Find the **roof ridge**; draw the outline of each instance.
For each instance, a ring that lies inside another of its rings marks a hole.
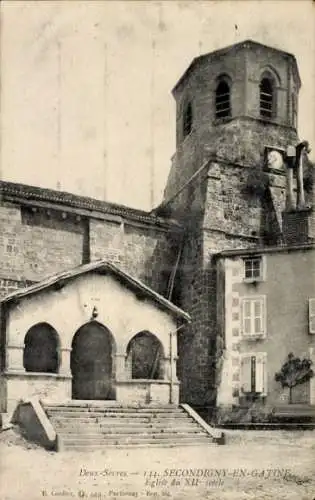
[[[298,79],[300,80],[299,71],[298,73],[297,63],[295,55],[291,53],[276,47],[262,43],[252,39],[248,38],[238,42],[207,52],[198,56],[194,57],[188,66],[184,71],[174,86],[172,90],[173,95],[176,91],[176,90],[191,71],[194,66],[199,62],[204,59],[211,57],[215,57],[231,51],[234,49],[240,48],[246,44],[250,44],[266,48],[266,49],[282,53],[288,57],[292,58],[296,66],[297,70]]]
[[[49,276],[38,282],[27,287],[16,290],[0,300],[0,304],[5,304],[32,294],[51,287],[55,285],[59,282],[67,281],[81,275],[85,274],[94,270],[103,269],[109,271],[120,278],[126,283],[136,289],[140,290],[152,300],[167,309],[175,315],[181,317],[187,321],[190,321],[190,315],[187,313],[137,278],[132,277],[129,273],[120,269],[115,265],[105,259],[99,259],[99,260],[80,265],[70,269]]]
[[[147,222],[164,224],[169,226],[177,224],[176,221],[158,216],[156,216],[153,212],[131,207],[125,205],[98,199],[65,191],[60,191],[48,188],[0,180],[0,194],[4,195],[7,194],[15,197],[19,196],[26,199],[32,199],[36,201],[60,202],[66,206],[77,208],[83,208],[87,209],[115,215],[123,215]]]

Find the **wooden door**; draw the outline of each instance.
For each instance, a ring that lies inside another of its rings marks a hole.
[[[71,360],[72,384],[72,398],[84,400],[98,400],[113,399],[112,349],[113,345],[113,341],[112,336],[108,329],[96,322],[92,321],[79,329],[75,335],[72,345]]]

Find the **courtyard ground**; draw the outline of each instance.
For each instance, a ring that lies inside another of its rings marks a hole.
[[[315,496],[315,431],[226,431],[227,441],[225,446],[211,445],[176,448],[124,449],[110,449],[104,452],[49,452],[27,442],[11,429],[0,433],[0,500],[23,500],[84,498],[129,500],[133,498],[174,499],[178,500],[213,499],[217,500],[226,499],[240,500],[255,499],[272,499],[313,500]]]

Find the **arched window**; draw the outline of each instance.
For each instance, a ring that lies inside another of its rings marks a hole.
[[[216,118],[230,117],[231,115],[230,91],[230,86],[226,80],[221,79],[218,84],[216,88],[215,101],[215,106]]]
[[[30,328],[25,336],[24,345],[24,353],[23,360],[24,368],[28,372],[58,373],[59,357],[58,352],[59,342],[58,335],[53,327],[46,323],[39,323]]]
[[[183,136],[184,138],[191,133],[192,129],[193,119],[193,113],[192,106],[191,102],[188,102],[185,107],[183,117]]]
[[[263,77],[260,82],[260,117],[270,119],[274,116],[275,101],[274,88],[274,83],[270,77]]]
[[[134,336],[130,341],[127,347],[127,354],[126,367],[130,374],[132,379],[152,379],[154,380],[163,378],[161,360],[164,354],[163,351],[163,346],[156,336],[147,331],[143,331]]]

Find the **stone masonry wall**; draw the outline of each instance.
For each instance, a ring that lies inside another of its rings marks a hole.
[[[34,211],[22,209],[17,205],[10,205],[5,203],[0,206],[0,223],[1,227],[0,248],[0,279],[25,282],[32,281],[38,281],[47,276],[75,266],[82,263],[84,240],[84,228],[83,221],[76,221],[68,218],[63,220],[61,214]]]
[[[219,124],[212,130],[205,126],[193,131],[179,147],[173,166],[174,171],[170,175],[170,184],[166,191],[169,196],[173,196],[202,164],[205,159],[209,157],[209,164],[171,203],[175,214],[180,214],[182,224],[186,227],[185,241],[185,251],[181,264],[181,293],[179,305],[190,313],[192,320],[189,331],[179,337],[180,361],[180,371],[179,378],[183,381],[181,389],[182,399],[195,405],[208,406],[214,405],[216,396],[215,375],[217,341],[216,306],[217,308],[216,273],[212,258],[215,253],[226,249],[254,247],[265,243],[266,232],[275,231],[274,238],[269,237],[272,242],[278,241],[280,228],[274,223],[284,207],[285,195],[282,176],[273,175],[269,180],[271,188],[268,192],[268,199],[249,193],[245,190],[250,171],[263,169],[264,150],[266,145],[283,148],[296,140],[296,132],[288,127],[271,124],[267,126],[261,121],[243,117]],[[189,245],[195,249],[196,259],[191,256],[192,250],[188,249]]]
[[[177,246],[175,237],[165,231],[157,231],[153,228],[139,227],[131,225],[120,223],[90,220],[90,240],[91,260],[103,259],[105,258],[130,274],[144,282],[160,293],[165,295],[167,288],[169,277],[176,259]]]
[[[81,216],[61,210],[22,208],[17,204],[3,202],[0,207],[0,224],[1,228],[0,245],[0,296],[4,296],[16,289],[41,280],[48,276],[93,260],[106,259],[150,286],[161,293],[166,293],[169,279],[177,253],[177,237],[163,229],[139,224],[131,224],[123,220],[103,220]]]
[[[216,321],[217,293],[216,270],[212,259],[214,254],[224,249],[233,248],[246,248],[256,245],[255,241],[249,242],[241,238],[230,238],[221,233],[216,234],[211,231],[206,231],[196,227],[196,231],[188,231],[185,236],[185,245],[178,275],[180,291],[179,305],[190,314],[192,322],[178,338],[179,354],[178,375],[181,382],[181,400],[197,406],[213,406],[215,402],[215,374],[217,326]]]
[[[28,286],[32,284],[33,282],[25,280],[22,281],[9,279],[5,279],[1,278],[0,281],[0,300],[7,295],[21,288],[27,287]]]
[[[165,191],[165,198],[167,199],[174,195],[184,184],[204,163],[208,159],[221,159],[232,164],[245,165],[253,168],[262,167],[265,146],[271,146],[285,150],[289,144],[297,144],[298,138],[295,129],[270,122],[266,127],[266,122],[248,117],[241,117],[222,122],[218,122],[216,126],[211,128],[208,124],[202,125],[191,132],[179,146],[172,160],[172,165]]]
[[[196,404],[203,402],[207,399],[207,389],[209,385],[208,374],[208,362],[209,336],[205,333],[204,328],[207,323],[208,311],[207,305],[203,302],[206,296],[206,285],[205,276],[201,265],[202,255],[202,241],[201,234],[197,232],[194,234],[189,234],[185,239],[185,246],[182,257],[179,276],[180,282],[180,296],[179,298],[180,306],[186,310],[191,316],[192,320],[191,324],[186,327],[184,332],[180,332],[178,338],[178,352],[179,356],[178,365],[178,377],[182,381],[180,389],[181,393],[181,400],[189,403]]]
[[[242,192],[243,183],[242,172],[247,173],[247,169],[214,161],[198,175],[171,203],[172,214],[179,218],[185,230],[184,237],[184,246],[177,276],[176,289],[180,291],[176,295],[176,303],[191,315],[192,322],[179,337],[179,378],[182,382],[181,387],[181,399],[197,406],[211,406],[215,404],[215,386],[216,340],[217,331],[216,318],[217,293],[216,288],[216,271],[211,259],[215,253],[230,248],[247,248],[258,244],[262,212],[260,200],[255,197],[249,202]],[[249,218],[248,213],[253,214]]]
[[[242,45],[237,45],[227,50],[220,51],[201,57],[175,88],[173,94],[176,101],[176,152],[172,160],[172,165],[164,196],[169,198],[202,164],[213,153],[237,163],[255,164],[260,158],[264,144],[282,148],[297,142],[296,126],[292,111],[292,98],[297,99],[299,83],[294,70],[294,60],[284,53],[258,44],[247,42]],[[274,76],[274,113],[271,120],[261,119],[259,86],[261,77],[265,70]],[[216,118],[215,95],[219,77],[223,75],[230,85],[230,95],[231,117]],[[182,130],[185,111],[188,101],[192,107],[192,130],[186,138]]]
[[[204,220],[204,227],[216,231],[220,231],[237,236],[242,235],[250,239],[254,237],[259,238],[261,231],[260,225],[262,216],[261,198],[254,194],[247,194],[245,188],[249,172],[249,168],[238,167],[230,164],[225,164],[212,162],[209,169],[207,191],[207,197]]]

